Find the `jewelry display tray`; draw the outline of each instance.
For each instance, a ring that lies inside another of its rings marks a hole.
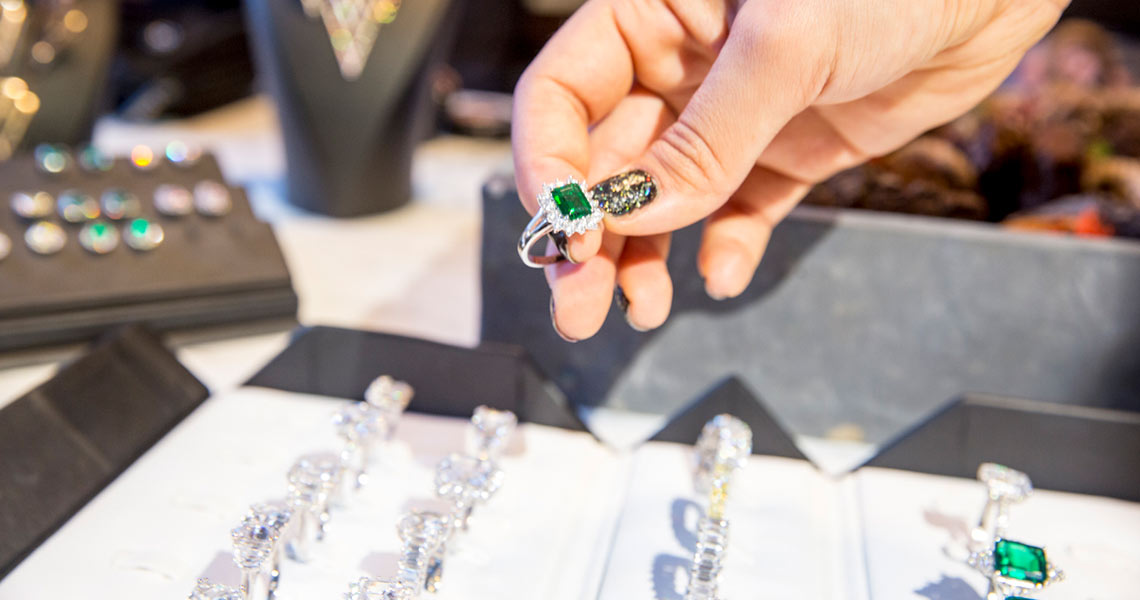
[[[729,597],[980,600],[985,579],[963,564],[962,543],[985,498],[981,483],[957,476],[976,456],[1026,469],[1035,481],[1071,491],[1037,490],[1032,499],[1014,507],[1010,536],[1045,546],[1068,580],[1041,593],[1040,598],[1114,598],[1131,589],[1132,569],[1140,560],[1140,475],[1134,467],[1140,424],[1134,415],[1098,410],[1057,411],[1053,406],[989,398],[958,400],[850,474],[829,477],[805,460],[760,399],[738,380],[721,382],[632,452],[607,447],[588,434],[558,389],[542,377],[519,347],[489,343],[469,350],[376,333],[316,327],[301,332],[290,346],[240,389],[211,398],[178,425],[206,393],[148,333],[135,329],[108,341],[0,413],[0,521],[7,535],[14,523],[40,521],[40,500],[72,497],[71,510],[54,525],[61,526],[0,582],[0,600],[29,598],[50,586],[54,593],[95,599],[183,597],[200,575],[233,584],[239,575],[229,556],[228,533],[249,503],[281,498],[287,466],[301,453],[335,446],[330,414],[381,372],[399,376],[417,387],[409,412],[362,493],[334,516],[314,563],[285,565],[279,598],[337,597],[355,577],[392,575],[398,548],[394,524],[403,509],[430,506],[431,468],[448,452],[461,450],[466,419],[479,403],[515,410],[524,424],[502,462],[506,482],[448,556],[440,598],[580,598],[681,600],[702,499],[691,490],[691,444],[708,418],[725,411],[738,415],[753,427],[755,454],[735,481],[727,510],[733,528],[721,592]],[[71,474],[90,472],[86,489],[74,494]],[[1134,501],[1075,493],[1080,486]],[[1011,435],[1007,442],[987,434],[990,423]]]
[[[180,167],[163,161],[151,171],[139,172],[121,156],[108,173],[90,174],[75,168],[51,177],[35,170],[32,156],[22,155],[0,165],[0,231],[12,239],[11,255],[0,261],[0,351],[89,340],[114,327],[131,323],[144,323],[153,328],[163,330],[271,319],[294,318],[298,303],[284,259],[270,226],[257,219],[242,188],[230,187],[233,210],[223,217],[206,217],[196,214],[175,218],[158,216],[152,202],[157,185],[171,183],[191,187],[201,180],[225,181],[215,158],[207,153],[194,166]],[[23,243],[27,225],[8,208],[7,202],[13,192],[42,190],[54,194],[76,188],[97,197],[108,188],[122,188],[139,197],[143,217],[160,222],[166,234],[162,245],[149,252],[136,252],[122,245],[106,255],[95,255],[81,248],[77,240],[78,225],[62,224],[69,237],[65,246],[57,255],[37,256]]]

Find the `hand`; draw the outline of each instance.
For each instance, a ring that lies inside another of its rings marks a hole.
[[[636,168],[651,174],[658,189],[654,200],[623,215],[607,214],[603,230],[570,237],[567,250],[576,263],[563,262],[547,267],[555,327],[565,339],[583,339],[596,333],[606,318],[616,284],[628,299],[627,320],[638,330],[661,326],[671,307],[672,285],[665,266],[671,232],[705,218],[703,238],[697,261],[708,295],[718,299],[738,296],[751,281],[773,228],[815,183],[838,171],[893,150],[927,130],[961,115],[991,92],[1012,71],[1025,51],[1057,21],[1066,0],[748,0],[737,7],[727,0],[589,0],[560,29],[522,76],[516,90],[512,138],[518,187],[523,204],[533,214],[542,184],[571,176],[593,183]]]

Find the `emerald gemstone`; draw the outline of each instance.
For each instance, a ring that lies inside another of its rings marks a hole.
[[[1003,576],[1022,581],[1038,584],[1044,583],[1047,577],[1047,563],[1044,549],[1013,541],[999,539],[995,544],[993,553],[995,570]]]
[[[577,184],[571,183],[551,190],[551,197],[561,214],[571,220],[587,217],[592,213],[592,208],[583,191]]]

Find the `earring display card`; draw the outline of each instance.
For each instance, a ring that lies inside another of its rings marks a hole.
[[[89,504],[0,583],[0,599],[38,598],[49,581],[54,595],[92,600],[130,598],[184,598],[201,575],[236,587],[240,575],[230,556],[229,534],[251,503],[283,499],[287,472],[294,459],[304,453],[339,448],[329,417],[347,402],[260,388],[245,388],[210,399]],[[500,463],[505,475],[502,488],[488,503],[476,509],[469,531],[457,538],[447,558],[439,599],[512,598],[581,599],[595,595],[623,488],[623,461],[588,434],[522,423]],[[395,529],[401,513],[412,508],[440,509],[431,492],[435,465],[450,452],[462,452],[468,419],[409,413],[402,418],[394,439],[380,455],[366,486],[345,506],[333,508],[327,534],[308,563],[285,562],[278,594],[283,598],[334,598],[345,592],[349,582],[363,576],[394,576],[401,545]],[[68,577],[56,576],[61,565],[67,565]]]
[[[270,227],[256,218],[242,189],[225,186],[217,161],[208,154],[193,162],[186,157],[187,148],[173,145],[179,165],[148,148],[130,160],[120,157],[111,164],[104,155],[57,148],[38,157],[20,156],[0,165],[0,233],[11,241],[11,254],[0,260],[0,350],[86,340],[120,324],[144,322],[160,330],[259,319],[293,317],[297,302],[283,257]],[[35,252],[25,238],[37,223],[47,223],[41,230],[59,235],[63,248],[48,255]],[[97,227],[86,234],[111,245],[103,255],[81,247],[85,227]],[[153,249],[143,250],[127,245],[139,233],[161,232]],[[24,202],[18,215],[19,195],[36,196],[40,191],[44,202]],[[137,230],[135,217],[146,220]],[[59,173],[46,173],[45,164]]]
[[[978,481],[877,468],[863,468],[851,477],[856,481],[871,598],[984,600],[988,580],[965,563],[970,530],[975,527],[986,498],[986,490]],[[1049,561],[1064,573],[1064,579],[1034,595],[1042,600],[1074,598],[1107,599],[1127,597],[1135,587],[1136,566],[1140,564],[1140,503],[1078,494],[1036,490],[1028,499],[1010,507],[1009,539],[1045,548]]]

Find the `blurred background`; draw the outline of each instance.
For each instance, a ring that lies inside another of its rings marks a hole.
[[[1051,35],[1032,50],[1006,84],[976,109],[899,150],[821,182],[779,234],[749,296],[715,307],[686,281],[696,281],[682,234],[674,252],[677,317],[660,332],[641,336],[613,317],[597,340],[570,348],[552,338],[541,279],[511,257],[522,213],[513,192],[509,143],[511,92],[521,71],[579,3],[575,0],[247,0],[0,0],[0,222],[0,391],[8,400],[49,374],[82,344],[124,324],[141,323],[173,334],[183,359],[213,388],[237,384],[282,348],[296,323],[384,331],[469,346],[488,340],[521,343],[577,404],[667,413],[728,372],[739,374],[782,409],[793,429],[815,435],[879,442],[955,394],[978,391],[1119,408],[1137,408],[1140,381],[1140,191],[1140,8],[1131,0],[1077,0]],[[656,386],[646,381],[685,358],[686,322],[711,315],[730,339],[704,352],[706,369],[686,383],[683,369]]]

